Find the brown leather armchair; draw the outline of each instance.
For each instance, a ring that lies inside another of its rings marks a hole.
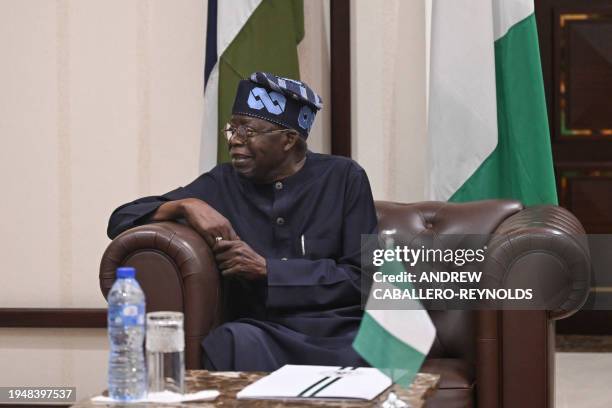
[[[487,254],[495,258],[496,270],[488,272],[504,278],[511,276],[528,287],[530,283],[545,281],[561,300],[558,310],[543,311],[429,311],[437,330],[437,337],[422,370],[441,374],[441,382],[428,407],[493,407],[516,408],[554,406],[554,378],[555,320],[570,316],[583,305],[588,294],[590,279],[590,256],[581,224],[573,215],[560,207],[548,206],[524,208],[518,201],[491,200],[461,204],[427,202],[408,204],[376,202],[380,229],[396,228],[399,245],[417,234],[505,234],[509,239],[490,241]],[[112,241],[103,256],[100,269],[100,286],[105,297],[115,279],[115,269],[122,264],[137,267],[137,277],[147,297],[147,311],[172,310],[185,312],[186,364],[189,369],[201,368],[201,341],[211,329],[223,321],[222,285],[211,252],[201,237],[187,226],[172,222],[161,222],[134,228],[125,232]],[[539,268],[528,267],[537,259]]]

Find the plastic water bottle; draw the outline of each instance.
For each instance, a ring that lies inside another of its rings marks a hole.
[[[147,382],[143,346],[145,334],[145,299],[143,291],[135,278],[135,269],[131,267],[122,267],[117,269],[117,278],[108,295],[108,331],[110,346],[108,381],[109,396],[115,400],[128,401],[141,399],[146,396]]]

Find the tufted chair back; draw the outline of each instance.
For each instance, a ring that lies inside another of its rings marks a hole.
[[[523,209],[521,202],[506,200],[490,200],[460,204],[437,202],[423,202],[407,204],[380,201],[376,202],[379,231],[394,229],[395,245],[411,245],[414,240],[433,235],[448,234],[491,234],[507,218]],[[437,330],[436,338],[428,357],[433,358],[452,358],[463,359],[474,363],[476,352],[475,340],[476,336],[477,316],[476,312],[459,310],[443,311],[431,310],[429,314]]]

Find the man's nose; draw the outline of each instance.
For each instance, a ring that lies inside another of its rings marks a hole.
[[[242,137],[237,132],[233,134],[228,141],[228,143],[230,147],[235,146],[241,146],[245,144],[245,141],[243,137]]]

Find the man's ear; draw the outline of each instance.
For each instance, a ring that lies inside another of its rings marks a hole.
[[[299,136],[298,132],[292,129],[290,129],[285,132],[286,137],[286,141],[284,145],[284,151],[288,151],[294,147],[298,141]]]

